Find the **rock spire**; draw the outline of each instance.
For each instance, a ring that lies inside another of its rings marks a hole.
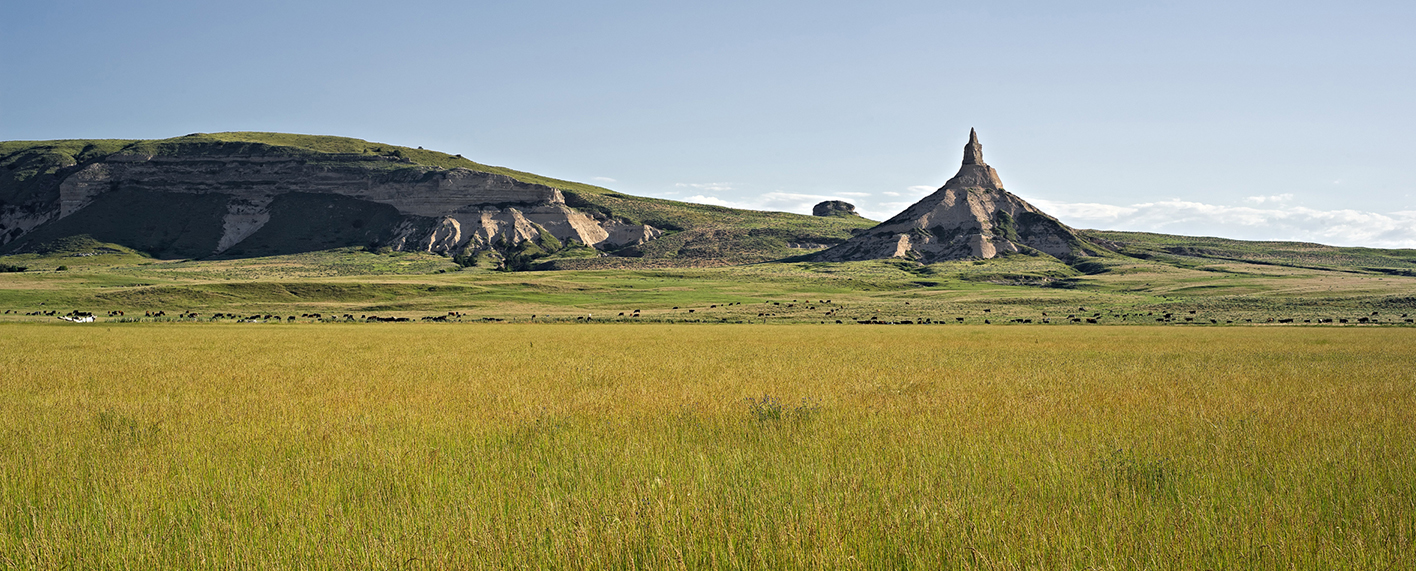
[[[969,140],[968,144],[964,148],[963,165],[986,165],[983,159],[982,147],[977,138],[975,130],[971,128]]]
[[[929,263],[951,260],[989,258],[1010,254],[1048,255],[1065,260],[1093,255],[1090,246],[1069,228],[1020,198],[1004,190],[997,172],[983,161],[982,148],[972,128],[959,172],[935,192],[879,225],[816,255],[817,261],[844,261],[889,258],[903,258]]]

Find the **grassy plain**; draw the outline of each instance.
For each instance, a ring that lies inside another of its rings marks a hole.
[[[307,324],[107,323],[77,326],[57,323],[8,323],[0,332],[0,566],[8,568],[959,568],[1388,569],[1416,567],[1416,332],[1409,328],[917,327],[806,325]]]
[[[376,254],[350,249],[235,260],[161,261],[113,247],[86,249],[82,252],[2,256],[0,263],[29,268],[23,273],[0,273],[0,321],[55,320],[32,313],[88,311],[107,321],[108,311],[125,311],[125,319],[146,319],[145,313],[163,311],[169,320],[189,311],[208,319],[213,313],[297,316],[312,314],[423,317],[459,312],[463,320],[498,319],[513,321],[572,321],[592,314],[596,320],[706,323],[775,322],[851,324],[863,320],[997,324],[1023,320],[1056,324],[1095,318],[1101,324],[1239,325],[1291,319],[1295,325],[1317,325],[1319,319],[1347,319],[1353,327],[1364,317],[1385,325],[1406,325],[1416,318],[1416,276],[1402,275],[1399,268],[1309,267],[1160,254],[1183,259],[1184,265],[1120,256],[1093,259],[1073,267],[1049,258],[1025,256],[921,265],[900,260],[831,264],[787,262],[704,268],[656,268],[507,272],[461,268],[444,256],[410,253]]]

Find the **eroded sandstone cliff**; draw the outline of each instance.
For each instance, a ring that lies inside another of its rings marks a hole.
[[[185,258],[225,253],[250,240],[261,243],[263,253],[281,253],[281,242],[299,237],[310,244],[287,244],[291,250],[338,245],[380,244],[396,249],[448,253],[471,249],[503,249],[550,235],[557,240],[605,249],[641,244],[663,234],[658,229],[568,207],[560,190],[490,172],[413,164],[399,156],[353,153],[315,153],[266,145],[220,145],[194,145],[158,154],[127,150],[50,167],[57,191],[38,187],[21,201],[0,204],[0,242],[12,251],[23,249],[25,243],[48,233],[73,233],[93,229],[132,235],[158,245],[175,232],[181,250],[167,253]],[[197,217],[176,225],[171,218],[183,215],[161,207],[165,204],[191,204],[198,194],[202,206],[216,201],[220,223]],[[302,212],[272,216],[272,208],[292,208],[299,203]],[[292,225],[321,230],[326,235],[312,239]],[[118,213],[134,219],[126,226],[114,217]],[[193,224],[220,225],[215,228],[194,228]]]
[[[891,258],[906,258],[928,263],[939,261],[973,258],[992,258],[1003,254],[1035,251],[1066,259],[1089,255],[1087,245],[1069,228],[1020,198],[1004,190],[997,172],[983,161],[982,147],[972,129],[969,141],[964,150],[963,164],[957,174],[936,191],[885,222],[817,255],[816,259],[823,261],[840,261]]]

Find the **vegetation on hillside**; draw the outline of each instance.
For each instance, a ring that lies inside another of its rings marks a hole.
[[[817,217],[781,212],[752,211],[626,195],[601,187],[477,163],[457,155],[341,137],[253,132],[205,133],[160,140],[78,140],[0,143],[0,205],[23,205],[57,197],[60,179],[88,164],[114,153],[163,156],[296,155],[317,163],[322,155],[357,155],[390,159],[357,163],[358,168],[417,176],[429,168],[462,168],[504,175],[519,181],[561,189],[570,206],[605,217],[636,224],[648,224],[669,232],[668,240],[641,248],[633,247],[614,253],[624,259],[599,262],[583,256],[506,252],[516,268],[590,267],[608,265],[647,266],[671,259],[683,260],[686,265],[716,265],[749,263],[785,258],[841,242],[851,236],[851,231],[872,226],[874,222],[858,217]],[[162,258],[210,256],[217,236],[184,236],[178,244],[171,228],[136,228],[120,223],[136,215],[124,196],[108,197],[81,220],[63,220],[48,226],[25,242],[35,243],[80,233],[90,234],[101,240],[129,244],[149,254]],[[195,198],[201,205],[143,203],[137,211],[165,226],[182,225],[183,212],[207,213],[209,199]],[[281,236],[257,235],[251,242],[224,253],[226,257],[270,255]],[[377,236],[349,237],[349,224],[325,223],[320,237],[334,247]],[[211,224],[201,217],[190,224]]]
[[[1248,241],[1211,237],[1182,236],[1137,232],[1086,230],[1081,232],[1089,238],[1111,244],[1119,254],[1186,267],[1209,264],[1217,260],[1240,261],[1252,264],[1262,264],[1300,268],[1345,269],[1416,276],[1416,249],[1384,249],[1353,247],[1337,247],[1311,243],[1272,241]]]

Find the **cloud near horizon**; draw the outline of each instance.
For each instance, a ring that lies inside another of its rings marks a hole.
[[[1151,232],[1195,236],[1215,236],[1242,240],[1311,242],[1337,246],[1359,246],[1383,248],[1416,248],[1416,210],[1379,213],[1348,209],[1322,210],[1288,204],[1294,197],[1291,193],[1269,196],[1245,197],[1243,206],[1220,205],[1176,199],[1123,205],[1076,202],[1062,202],[1039,199],[1029,201],[1072,227],[1111,230]],[[861,215],[874,220],[886,220],[916,202],[911,196],[933,192],[933,187],[915,186],[904,192],[885,191],[878,194],[897,200],[856,202],[851,198],[871,196],[867,193],[847,192],[816,194],[771,192],[750,198],[731,198],[702,194],[686,197],[686,201],[735,208],[808,214],[816,203],[827,200],[845,200],[854,204]],[[676,185],[712,191],[722,184]]]
[[[733,188],[730,183],[676,183],[674,187],[683,188],[691,188],[700,190],[715,191],[723,191],[732,190]]]
[[[846,192],[824,195],[778,192],[766,193],[752,199],[740,200],[730,200],[708,195],[697,195],[684,198],[685,201],[733,208],[768,211],[782,211],[803,214],[810,214],[813,206],[823,201],[834,200],[841,200],[856,204],[849,198],[863,196],[871,196],[867,193]]]
[[[1416,211],[1398,211],[1384,214],[1347,209],[1323,210],[1285,204],[1293,195],[1284,194],[1266,197],[1248,197],[1245,201],[1267,207],[1215,205],[1176,199],[1123,206],[1097,203],[1071,203],[1032,199],[1034,205],[1070,226],[1114,230],[1140,231],[1188,235],[1205,235],[1247,240],[1300,241],[1340,246],[1361,246],[1387,248],[1416,248]]]

